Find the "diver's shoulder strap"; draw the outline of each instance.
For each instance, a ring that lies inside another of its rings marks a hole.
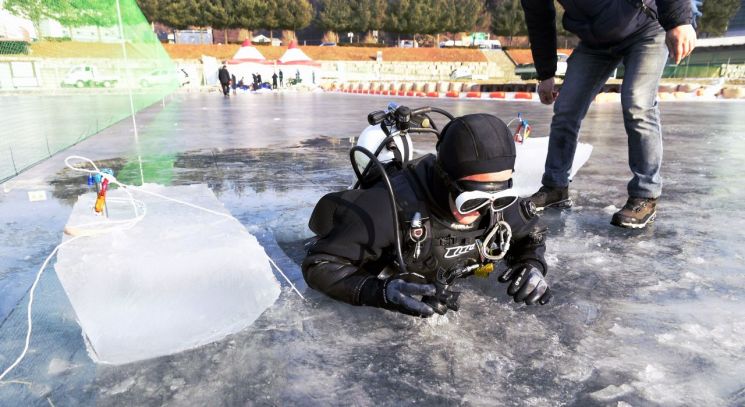
[[[400,222],[408,224],[414,216],[416,212],[420,213],[422,219],[429,219],[429,212],[419,191],[417,191],[418,186],[413,174],[406,168],[391,175],[390,179],[394,192],[399,210],[399,216]]]
[[[430,258],[432,246],[432,223],[430,217],[430,212],[426,204],[423,192],[419,190],[419,186],[415,175],[409,167],[391,176],[391,184],[395,192],[399,212],[399,226],[402,232],[402,250],[404,258],[410,271],[425,270],[432,267],[424,265]]]

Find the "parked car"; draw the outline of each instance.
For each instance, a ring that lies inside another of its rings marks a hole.
[[[471,44],[465,43],[464,42],[460,40],[445,40],[447,41],[442,41],[439,43],[439,47],[441,48],[456,47],[466,47]]]
[[[177,69],[174,71],[167,69],[156,69],[141,77],[139,81],[140,86],[144,88],[156,86],[162,86],[170,84],[173,81],[178,81],[179,86],[183,86],[189,83],[189,76],[184,69]]]
[[[418,48],[419,44],[414,40],[401,40],[399,44],[399,47],[402,48]]]
[[[323,42],[318,46],[337,46],[337,43],[335,42]]]
[[[114,86],[118,83],[119,79],[113,76],[106,76],[101,74],[95,66],[89,65],[79,65],[70,69],[61,83],[61,87],[72,86],[79,88],[90,87],[102,87],[109,88]]]
[[[483,40],[475,44],[481,49],[494,50],[498,50],[502,48],[501,45],[500,41],[496,40]]]
[[[522,80],[537,79],[537,73],[534,64],[522,64],[516,66],[515,75],[520,76]],[[566,73],[567,67],[567,61],[569,57],[568,55],[561,53],[557,53],[557,64],[556,77],[564,77]]]

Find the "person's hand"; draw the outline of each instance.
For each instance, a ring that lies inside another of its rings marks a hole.
[[[434,296],[436,293],[436,288],[434,284],[423,284],[407,282],[399,278],[393,278],[386,282],[384,290],[385,302],[394,305],[396,310],[402,313],[415,316],[428,317],[434,314],[433,308],[413,296]]]
[[[535,266],[528,264],[518,264],[509,268],[499,277],[499,281],[504,283],[509,281],[508,294],[514,298],[515,302],[524,302],[529,305],[535,304],[537,302],[543,305],[549,302],[551,296],[551,292],[543,275]]]
[[[677,64],[691,53],[695,47],[696,37],[696,32],[692,25],[689,24],[676,27],[666,32],[666,43],[672,60]]]
[[[553,103],[557,97],[558,93],[555,89],[555,80],[553,76],[551,78],[539,81],[538,85],[537,90],[540,100],[544,104],[549,105]]]

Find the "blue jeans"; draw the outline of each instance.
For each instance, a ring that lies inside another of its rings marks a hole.
[[[660,174],[662,158],[662,138],[657,97],[659,83],[667,58],[668,53],[665,43],[665,32],[660,28],[653,31],[632,36],[616,46],[602,49],[593,49],[580,44],[569,57],[566,76],[555,104],[550,133],[549,146],[542,183],[550,187],[567,187],[569,183],[568,177],[575,154],[580,126],[594,98],[622,60],[626,67],[621,92],[623,117],[628,140],[629,166],[634,176],[627,186],[629,197],[656,198],[660,196],[662,184]]]

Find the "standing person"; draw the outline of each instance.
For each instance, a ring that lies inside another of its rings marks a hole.
[[[237,83],[236,78],[234,74],[232,74],[231,77],[231,87],[234,95],[238,94],[237,93],[236,88],[237,90]]]
[[[274,72],[272,76],[272,87],[273,89],[277,89],[277,84],[278,76],[276,72]]]
[[[224,96],[229,96],[231,76],[224,62],[222,66],[218,72],[218,78],[221,85]]]
[[[498,278],[501,283],[509,282],[507,292],[515,301],[530,304],[547,304],[552,294],[545,278],[548,268],[545,259],[544,228],[529,200],[519,198],[512,189],[512,177],[516,154],[515,143],[505,122],[489,114],[473,114],[454,119],[446,125],[437,144],[437,155],[428,154],[390,175],[391,192],[386,187],[387,183],[380,179],[365,189],[355,189],[327,194],[316,205],[308,225],[317,236],[302,264],[303,275],[309,286],[335,299],[355,305],[378,307],[410,315],[426,317],[458,309],[458,293],[448,289],[456,280],[492,268],[503,259],[508,267]],[[399,224],[395,224],[390,200],[395,196]],[[396,227],[403,231],[399,236]]]
[[[279,86],[282,87],[283,87],[283,74],[282,70],[279,70]]]
[[[262,83],[263,83],[262,78],[260,73],[257,73],[257,87],[260,88]]]
[[[563,21],[565,29],[577,35],[581,41],[568,60],[568,68],[560,93],[556,92],[554,79],[557,63],[557,35],[555,23],[556,11],[552,0],[521,0],[528,28],[531,48],[539,81],[537,90],[542,103],[551,104],[556,100],[550,133],[549,146],[541,188],[531,198],[537,208],[571,206],[568,192],[569,174],[576,148],[580,125],[593,99],[619,64],[623,62],[625,69],[621,95],[624,124],[628,140],[629,164],[633,177],[627,186],[628,200],[622,209],[613,215],[611,224],[622,227],[642,228],[655,219],[657,200],[661,194],[662,135],[656,97],[659,83],[669,52],[676,64],[689,55],[695,46],[696,34],[692,26],[691,0],[559,0],[565,10]]]

